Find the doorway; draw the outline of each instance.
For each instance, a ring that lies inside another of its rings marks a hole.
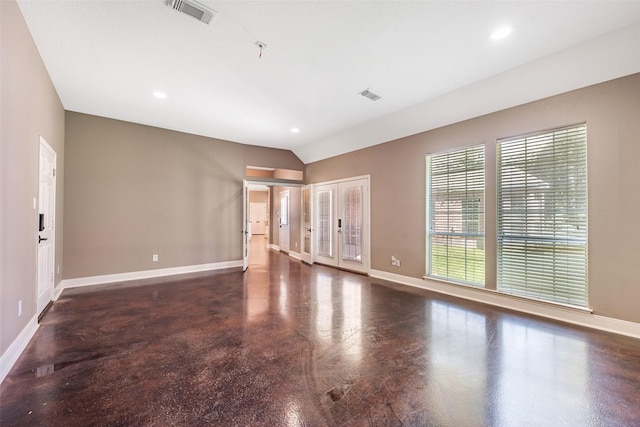
[[[320,263],[358,272],[369,273],[370,258],[369,182],[369,177],[367,176],[314,185],[314,205],[315,225],[314,260]]]
[[[250,214],[250,232],[252,236],[256,235],[263,236],[267,234],[268,217],[267,208],[267,202],[250,202],[249,212]],[[251,194],[250,199],[251,201]]]
[[[56,153],[42,137],[40,137],[39,154],[39,180],[38,203],[38,216],[37,281],[37,315],[39,316],[53,299],[55,285],[54,281],[55,247],[55,219],[56,197],[56,167],[57,157]]]
[[[299,258],[300,254],[296,252],[300,243],[300,194],[299,189],[301,185],[295,183],[280,181],[250,181],[244,180],[243,188],[242,226],[243,270],[247,269],[249,265],[254,263],[248,259],[256,241],[264,242],[267,248],[283,251],[295,258]],[[267,216],[266,223],[266,231],[263,238],[250,239],[251,229],[254,225],[250,222],[251,214],[251,203],[265,202],[264,198],[259,200],[252,196],[261,192],[265,195]],[[286,207],[281,210],[281,206]]]

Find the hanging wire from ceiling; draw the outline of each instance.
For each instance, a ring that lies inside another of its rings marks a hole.
[[[262,59],[263,52],[266,48],[268,46],[264,43],[259,41],[256,41],[255,44],[259,49],[259,59]]]

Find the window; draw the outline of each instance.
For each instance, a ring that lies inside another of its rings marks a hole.
[[[498,271],[497,284],[499,291],[532,298],[580,306],[587,306],[587,186],[586,163],[586,124],[526,136],[498,140],[497,213],[498,217],[497,254]]]
[[[459,150],[427,156],[427,276],[441,278],[461,283],[483,286],[485,277],[484,234],[484,204],[485,200],[484,189],[485,184],[484,145],[478,145]]]

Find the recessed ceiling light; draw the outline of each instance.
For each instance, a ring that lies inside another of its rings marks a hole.
[[[290,131],[292,133],[299,133],[300,131],[300,129],[295,127],[293,128],[291,128]]]
[[[499,40],[504,38],[508,36],[512,31],[512,29],[508,27],[504,27],[497,30],[491,34],[490,38],[493,40]]]
[[[165,99],[167,97],[166,93],[158,91],[155,91],[152,93],[154,97],[161,99]]]

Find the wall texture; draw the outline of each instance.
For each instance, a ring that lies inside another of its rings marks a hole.
[[[37,212],[33,207],[33,199],[38,197],[38,180],[39,135],[43,137],[57,153],[56,242],[56,266],[62,266],[63,239],[64,151],[64,110],[36,48],[17,4],[11,0],[2,0],[0,4],[0,68],[1,81],[0,96],[1,100],[0,165],[0,354],[4,353],[36,313],[36,284]],[[23,312],[21,317],[17,318],[17,302],[23,301]],[[55,282],[59,283],[61,276],[56,273]]]
[[[289,151],[250,146],[78,113],[66,112],[66,141],[65,258],[64,279],[231,261],[241,259],[242,182],[247,165],[296,169],[303,169],[303,164]],[[158,254],[159,262],[152,262],[152,254]]]
[[[425,275],[425,155],[456,147],[485,143],[486,153],[486,288],[496,289],[496,139],[586,122],[588,131],[589,241],[589,302],[595,314],[640,323],[640,312],[637,308],[640,292],[637,279],[640,275],[640,228],[636,225],[640,214],[640,169],[637,164],[640,157],[640,73],[520,106],[307,165],[305,182],[314,183],[371,173],[371,216],[372,268],[416,278]],[[393,254],[402,260],[401,268],[391,267],[389,260]],[[483,102],[479,99],[468,102]]]

